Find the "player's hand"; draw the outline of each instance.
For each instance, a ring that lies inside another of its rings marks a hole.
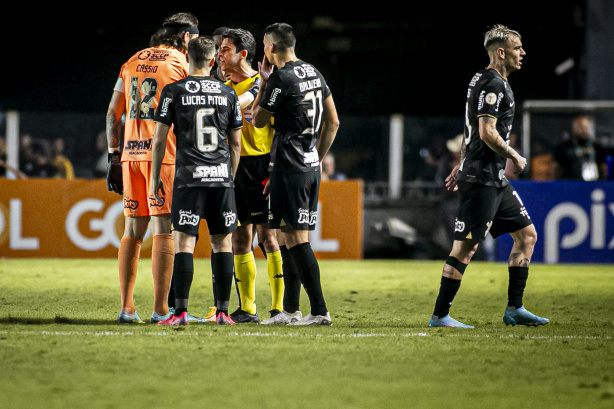
[[[164,186],[162,180],[159,180],[157,184],[156,188],[152,188],[151,196],[153,196],[157,203],[160,204],[164,204],[164,198],[161,196],[166,194],[165,193]]]
[[[270,75],[273,71],[273,65],[270,63],[265,55],[263,59],[263,61],[258,63],[258,70],[262,81],[268,81]]]
[[[123,195],[122,165],[121,165],[119,152],[108,153],[107,183],[108,190],[114,192],[118,194]]]
[[[514,174],[519,174],[523,171],[526,166],[527,162],[526,158],[518,154],[512,158],[511,159],[514,166]]]
[[[457,183],[457,179],[460,167],[460,163],[453,168],[453,169],[450,174],[445,180],[445,186],[447,190],[452,191],[457,191],[458,189]]]

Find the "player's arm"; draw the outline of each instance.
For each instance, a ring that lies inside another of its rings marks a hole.
[[[478,118],[479,124],[479,134],[482,141],[497,154],[511,160],[515,169],[515,173],[520,173],[526,167],[526,158],[522,157],[516,150],[509,146],[503,137],[499,133],[496,128],[497,119],[489,116],[481,116]]]
[[[251,88],[242,94],[238,96],[239,104],[241,109],[243,110],[254,102],[260,88],[261,82],[260,78],[257,78]]]
[[[163,203],[163,200],[159,194],[159,190],[165,195],[164,187],[160,177],[161,166],[166,149],[167,137],[170,127],[164,123],[157,122],[152,143],[151,183],[150,191],[150,195],[155,198],[158,203]]]
[[[329,150],[336,136],[340,123],[339,119],[332,95],[329,95],[325,100],[323,106],[323,111],[322,128],[320,136],[316,145],[321,165],[323,159]]]
[[[125,94],[114,89],[108,108],[106,116],[106,130],[108,146],[107,186],[108,190],[119,194],[123,194],[123,188],[122,171],[120,157],[120,141],[122,121],[122,117],[126,108]]]
[[[227,135],[229,147],[230,158],[233,175],[233,179],[236,175],[239,163],[241,151],[241,128],[235,128],[229,130]]]

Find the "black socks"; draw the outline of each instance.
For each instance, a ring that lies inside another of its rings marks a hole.
[[[306,291],[310,301],[311,311],[311,315],[326,315],[327,310],[322,291],[320,279],[320,272],[317,260],[309,242],[304,242],[289,249],[289,254],[293,262],[293,266],[298,273],[301,282]],[[284,276],[286,275],[284,270]]]
[[[523,306],[523,297],[524,291],[528,277],[528,267],[508,267],[509,274],[508,295],[508,307],[512,307],[519,308]]]

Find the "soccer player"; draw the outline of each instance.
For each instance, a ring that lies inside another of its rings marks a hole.
[[[296,38],[292,27],[285,23],[275,23],[266,28],[263,42],[265,56],[259,66],[261,85],[254,104],[253,122],[256,127],[267,126],[274,116],[275,132],[272,153],[272,167],[266,191],[270,192],[269,228],[281,229],[282,240],[288,249],[288,257],[283,253],[285,289],[282,312],[260,324],[314,325],[332,325],[331,317],[325,302],[321,286],[319,265],[309,242],[309,232],[314,230],[317,220],[317,208],[321,171],[321,163],[333,142],[339,126],[339,121],[332,95],[322,74],[312,65],[296,57],[295,50]],[[310,302],[310,313],[303,317],[299,307],[300,283],[304,286]],[[273,72],[273,65],[278,69]]]
[[[537,236],[535,228],[521,199],[504,175],[506,160],[510,160],[517,174],[523,171],[527,160],[509,145],[509,136],[511,132],[515,106],[514,96],[508,80],[509,74],[520,69],[525,54],[519,33],[502,25],[495,25],[484,34],[484,45],[491,61],[485,69],[477,72],[470,81],[467,96],[465,125],[460,162],[446,179],[446,187],[450,190],[459,190],[461,196],[452,249],[444,265],[440,287],[433,314],[429,322],[429,327],[449,327],[474,328],[450,317],[449,310],[467,266],[478,247],[488,233],[494,238],[509,232],[514,242],[508,262],[509,279],[507,307],[503,318],[504,324],[534,326],[547,324],[550,320],[534,315],[523,307],[523,296],[528,276],[529,266]]]
[[[186,77],[188,73],[188,64],[185,56],[188,41],[198,36],[198,19],[190,13],[177,13],[166,18],[161,29],[152,36],[149,47],[134,54],[121,68],[106,115],[106,129],[108,145],[108,161],[107,184],[108,190],[123,195],[125,226],[118,253],[119,276],[121,299],[121,308],[118,318],[118,323],[143,323],[136,311],[133,295],[142,241],[150,224],[153,237],[152,252],[152,269],[154,285],[154,304],[151,321],[156,322],[168,318],[168,296],[173,264],[173,242],[170,230],[170,214],[171,196],[165,196],[163,203],[157,203],[148,193],[151,158],[151,145],[155,127],[154,113],[159,101],[159,92],[166,85]],[[175,137],[170,131],[163,162],[162,178],[171,193],[175,156]],[[120,149],[122,118],[125,113],[124,147]]]
[[[207,221],[212,249],[211,262],[217,311],[216,320],[218,325],[235,324],[227,314],[233,276],[232,233],[237,227],[237,220],[233,181],[240,158],[242,117],[236,92],[209,74],[215,60],[215,45],[212,37],[200,37],[191,41],[188,46],[188,57],[190,64],[189,77],[163,87],[155,119],[157,123],[152,148],[151,185],[151,195],[159,205],[165,202],[164,195],[168,185],[161,177],[161,169],[169,130],[172,125],[176,136],[177,148],[171,214],[175,252],[173,272],[173,285],[175,300],[175,309],[173,315],[158,325],[188,325],[188,300],[194,272],[193,257],[201,218]]]
[[[218,58],[221,70],[231,78],[226,84],[233,88],[238,96],[243,115],[243,121],[241,147],[241,158],[235,180],[235,194],[237,203],[239,226],[233,233],[233,248],[235,271],[235,279],[239,301],[239,308],[230,315],[236,323],[259,322],[255,298],[256,265],[252,245],[256,233],[266,257],[272,300],[270,313],[272,317],[282,311],[283,288],[282,260],[277,238],[277,230],[268,229],[268,201],[264,191],[264,186],[269,176],[270,151],[274,133],[273,127],[270,123],[261,128],[255,128],[252,122],[252,106],[261,82],[259,73],[251,67],[251,63],[256,50],[256,43],[252,33],[242,29],[232,29],[224,32]]]

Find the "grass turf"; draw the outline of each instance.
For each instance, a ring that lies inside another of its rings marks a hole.
[[[472,262],[451,311],[452,316],[477,328],[470,330],[426,328],[438,290],[442,261],[320,261],[324,293],[335,324],[331,327],[307,328],[262,326],[251,324],[219,327],[213,324],[195,324],[177,329],[152,325],[129,326],[116,324],[119,302],[116,260],[11,259],[0,262],[0,408],[156,408],[177,406],[187,408],[428,408],[609,408],[614,405],[613,288],[614,270],[611,265],[532,265],[525,297],[526,308],[551,320],[551,324],[540,328],[506,327],[501,320],[506,301],[507,268],[501,263]],[[204,316],[212,300],[209,259],[195,260],[196,272],[191,292],[190,313]],[[152,306],[152,284],[149,259],[140,261],[135,297],[140,316],[148,321]],[[257,298],[261,319],[268,318],[270,294],[264,261],[258,259]],[[302,293],[302,313],[308,313],[308,300]],[[236,306],[236,296],[233,292],[230,306]]]

